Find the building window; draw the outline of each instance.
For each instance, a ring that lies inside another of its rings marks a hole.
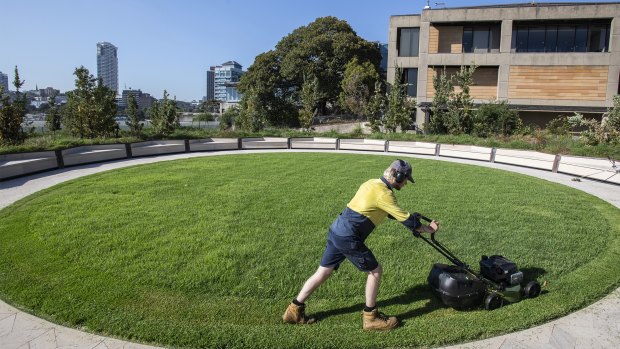
[[[418,68],[404,68],[403,71],[402,81],[406,86],[406,95],[415,98],[417,95],[417,88]]]
[[[417,57],[419,54],[419,28],[398,28],[397,33],[397,49],[399,57]]]
[[[474,26],[470,27],[464,27],[463,31],[462,48],[464,53],[485,53],[495,51],[499,51],[500,28],[496,26]]]
[[[541,22],[521,23],[517,23],[513,29],[512,44],[512,49],[516,52],[608,52],[609,36],[610,21],[597,21],[592,23],[576,22],[556,22],[543,25]]]

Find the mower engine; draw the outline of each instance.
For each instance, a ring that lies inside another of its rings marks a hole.
[[[490,256],[482,256],[480,263],[480,273],[486,278],[499,285],[502,290],[508,287],[519,285],[523,282],[523,273],[517,269],[517,265],[513,262],[500,255],[494,255]]]

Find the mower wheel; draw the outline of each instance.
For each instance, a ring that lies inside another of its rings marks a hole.
[[[541,287],[539,283],[536,281],[531,281],[526,284],[526,285],[523,290],[525,299],[526,298],[535,298],[539,295],[541,291]]]
[[[503,306],[504,301],[502,297],[498,294],[495,292],[491,292],[485,297],[484,301],[484,305],[486,310],[494,310],[499,308]]]

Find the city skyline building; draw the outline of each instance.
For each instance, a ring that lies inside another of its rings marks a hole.
[[[4,90],[5,93],[8,93],[9,89],[8,80],[8,75],[1,72],[0,73],[0,86],[2,86]]]
[[[214,99],[223,102],[227,102],[227,88],[233,87],[232,85],[239,82],[240,78],[243,73],[242,69],[242,65],[235,61],[227,61],[221,65],[214,67]],[[232,94],[230,90],[229,93]]]
[[[211,66],[208,71],[207,69],[206,76],[206,93],[204,99],[206,101],[215,99],[215,90],[214,92],[215,84],[215,66]]]
[[[118,93],[118,66],[117,47],[108,42],[99,42],[97,45],[97,77],[103,79],[103,84]]]

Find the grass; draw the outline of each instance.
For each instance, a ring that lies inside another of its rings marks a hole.
[[[620,285],[620,269],[616,268],[620,249],[620,215],[615,207],[581,191],[505,171],[413,158],[416,183],[395,194],[402,206],[442,221],[439,240],[474,267],[482,254],[501,254],[516,261],[527,278],[549,283],[539,298],[516,303],[491,312],[482,310],[458,311],[443,307],[431,294],[425,280],[433,262],[445,262],[443,257],[409,233],[402,225],[391,221],[379,226],[366,241],[386,270],[378,301],[381,309],[404,320],[402,327],[387,333],[367,333],[360,329],[365,277],[348,262],[309,299],[307,311],[321,319],[315,326],[282,325],[280,315],[310,274],[316,269],[325,243],[326,230],[364,180],[379,176],[392,159],[382,156],[343,154],[292,154],[280,153],[208,157],[143,165],[84,177],[38,192],[0,211],[0,298],[20,308],[54,322],[105,335],[171,347],[214,348],[368,348],[441,345],[479,339],[533,326],[590,304]]]

